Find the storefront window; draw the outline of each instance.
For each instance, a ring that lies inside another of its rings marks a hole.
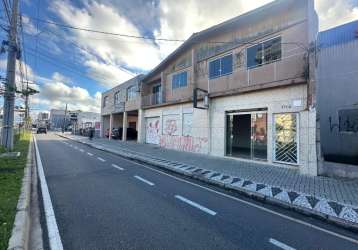
[[[274,153],[275,161],[280,162],[286,163],[297,164],[298,162],[298,132],[297,128],[298,124],[298,115],[295,113],[287,113],[283,114],[274,114],[274,127],[275,131],[274,146]]]

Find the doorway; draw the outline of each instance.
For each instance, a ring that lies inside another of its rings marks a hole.
[[[256,112],[250,112],[228,113],[226,120],[227,126],[226,139],[226,155],[234,157],[250,159],[267,160],[267,112],[258,111]]]

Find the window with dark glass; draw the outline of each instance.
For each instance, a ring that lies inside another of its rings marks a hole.
[[[281,37],[278,37],[258,44],[251,47],[247,48],[247,68],[252,68],[260,66],[264,64],[267,64],[278,60],[281,59],[282,54]]]
[[[186,87],[187,85],[187,71],[183,71],[185,72],[178,73],[173,75],[172,78],[172,89],[178,89],[176,88]]]
[[[120,91],[119,91],[115,93],[114,98],[114,102],[115,104],[119,104],[121,100],[120,101],[121,97],[120,99],[120,93],[121,95]]]
[[[136,86],[132,86],[128,88],[127,91],[127,101],[130,101],[136,99],[137,95],[137,90]]]
[[[108,96],[105,96],[103,100],[103,107],[106,107],[108,102]]]
[[[209,78],[211,79],[222,76],[223,75],[231,74],[233,70],[233,59],[231,54],[220,58],[219,58],[210,62],[209,63]]]

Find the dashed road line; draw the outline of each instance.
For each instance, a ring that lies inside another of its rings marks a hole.
[[[282,249],[285,250],[296,250],[296,249],[289,246],[279,241],[272,238],[271,239],[270,237],[269,242],[277,247]]]
[[[103,162],[107,161],[106,160],[100,157],[97,157],[97,159]]]
[[[92,156],[93,156],[93,154],[89,152],[87,152],[87,155]]]
[[[155,184],[141,177],[136,175],[136,176],[133,177],[151,186],[154,186]]]
[[[79,149],[80,152],[84,152],[84,150],[83,149]]]
[[[112,167],[113,167],[119,170],[123,171],[124,169],[124,168],[117,166],[119,165],[113,164],[112,163]]]
[[[233,196],[213,189],[204,186],[187,180],[181,178],[167,173],[144,164],[140,163],[121,157],[125,161],[130,162],[133,164],[140,166],[158,173],[169,177],[181,182],[194,186],[199,188],[219,195],[236,201],[258,209],[285,219],[305,226],[325,233],[338,238],[351,242],[358,245],[358,240],[349,236],[346,236],[315,225],[289,216],[275,211],[270,209],[253,203]]]
[[[215,216],[217,213],[216,212],[201,205],[188,199],[184,197],[179,195],[175,195],[175,199],[176,198],[196,208],[202,210],[202,211],[207,213],[213,216]]]

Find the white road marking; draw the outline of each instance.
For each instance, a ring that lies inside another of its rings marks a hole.
[[[188,199],[179,195],[175,195],[175,199],[176,198],[190,205],[203,211],[204,212],[205,212],[213,216],[215,216],[217,213],[212,210],[209,209],[203,206]]]
[[[84,150],[83,149],[79,149],[80,152],[84,152]]]
[[[71,147],[73,147],[73,145],[71,144],[68,145]]]
[[[73,148],[77,150],[79,148],[77,146],[73,146],[75,147]]]
[[[177,180],[208,191],[222,196],[236,201],[261,210],[272,214],[288,220],[314,229],[328,234],[336,237],[342,239],[349,241],[355,244],[358,244],[358,240],[347,236],[336,233],[307,222],[297,219],[288,216],[274,211],[269,209],[241,199],[221,192],[200,185],[180,178],[169,174],[164,172],[134,161],[122,157],[120,158],[124,160],[151,170],[158,173],[162,174]]]
[[[35,136],[33,136],[34,140],[37,166],[41,189],[43,201],[43,206],[44,206],[46,222],[50,249],[59,250],[63,250],[63,247],[58,227],[49,192],[45,176],[41,159],[37,143]]]
[[[97,159],[103,162],[107,161],[106,160],[100,157],[97,157]]]
[[[89,152],[86,153],[90,156],[93,156],[93,154]]]
[[[119,165],[113,164],[112,163],[112,167],[113,167],[119,170],[123,171],[124,169],[123,168],[118,166]]]
[[[154,186],[155,184],[141,177],[136,175],[136,176],[133,177],[151,186]]]
[[[279,248],[286,250],[296,250],[296,249],[289,246],[279,241],[272,238],[271,239],[270,237],[269,242],[272,244],[278,247]]]

